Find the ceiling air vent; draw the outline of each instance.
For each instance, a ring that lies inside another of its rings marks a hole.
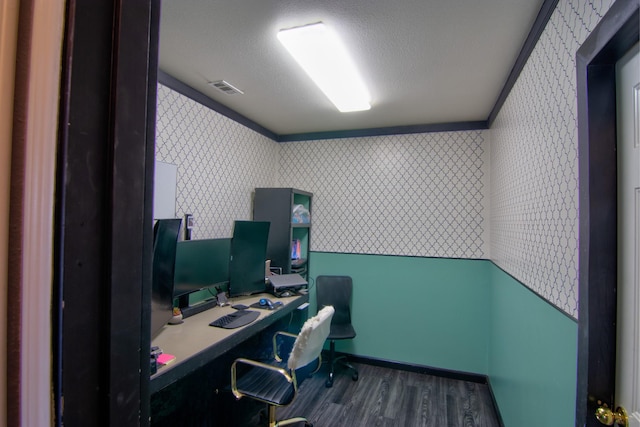
[[[235,87],[231,84],[223,80],[217,80],[219,81],[209,82],[208,84],[213,87],[224,93],[229,95],[238,94],[244,94],[244,92],[239,89]]]

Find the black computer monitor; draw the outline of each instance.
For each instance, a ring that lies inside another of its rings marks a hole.
[[[164,326],[173,316],[173,298],[174,276],[176,253],[176,246],[181,223],[181,219],[159,219],[154,226],[153,260],[152,271],[151,314],[151,337],[152,339],[161,331]]]
[[[174,298],[217,285],[229,283],[229,270],[231,238],[222,238],[220,239],[211,239],[180,241],[177,246],[175,275],[174,280]]]
[[[265,267],[267,244],[270,222],[258,221],[235,221],[233,235],[231,242],[231,253],[229,269],[230,280],[229,285],[229,297],[248,295],[266,291],[265,278]]]

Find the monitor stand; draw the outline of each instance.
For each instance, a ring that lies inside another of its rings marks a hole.
[[[212,298],[195,304],[193,305],[189,305],[189,299],[187,294],[183,296],[179,297],[179,307],[182,313],[184,319],[214,307],[218,304],[217,298]]]

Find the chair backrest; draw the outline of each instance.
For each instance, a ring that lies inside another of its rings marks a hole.
[[[351,302],[353,285],[351,277],[347,276],[333,276],[321,275],[316,278],[316,284],[317,304],[318,310],[325,306],[333,306],[335,310],[332,323],[338,325],[351,324],[351,310],[350,306]]]
[[[335,311],[333,307],[327,306],[318,312],[317,315],[307,320],[304,324],[294,343],[291,353],[288,360],[288,368],[292,370],[298,369],[307,365],[318,358],[330,331],[331,320]]]

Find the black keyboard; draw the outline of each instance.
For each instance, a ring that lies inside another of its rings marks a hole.
[[[237,328],[248,324],[254,321],[258,318],[260,313],[256,311],[244,310],[239,310],[232,313],[221,317],[217,319],[209,324],[211,326],[229,329]]]

